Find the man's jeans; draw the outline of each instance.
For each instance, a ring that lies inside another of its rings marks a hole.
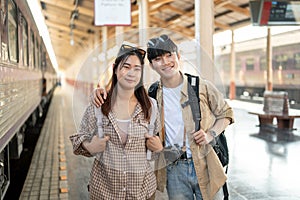
[[[187,159],[189,160],[179,160],[174,163],[167,166],[167,189],[168,195],[170,200],[202,200],[202,196],[200,190],[194,166],[192,159]]]

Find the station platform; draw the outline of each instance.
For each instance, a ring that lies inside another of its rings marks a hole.
[[[228,187],[231,200],[293,200],[300,199],[300,193],[298,181],[300,174],[299,166],[300,162],[300,139],[300,119],[295,119],[294,126],[294,139],[289,141],[283,140],[269,140],[256,137],[259,130],[257,116],[247,114],[251,111],[262,109],[262,105],[233,100],[228,103],[233,107],[235,116],[235,123],[227,128],[226,133],[230,156],[230,162],[228,170]],[[72,146],[68,136],[76,132],[76,125],[78,121],[74,120],[73,107],[74,98],[73,93],[73,86],[64,84],[56,89],[41,133],[33,156],[31,164],[22,192],[20,196],[20,200],[51,199],[60,199],[81,200],[88,199],[88,193],[87,186],[93,158],[86,158],[82,156],[75,156],[72,151]],[[167,194],[157,192],[156,200],[168,199]],[[82,101],[82,105],[76,107],[83,107],[86,102]]]

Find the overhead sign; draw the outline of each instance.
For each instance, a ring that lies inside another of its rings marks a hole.
[[[300,1],[294,1],[272,0],[261,0],[259,1],[250,1],[251,18],[253,25],[264,26],[272,26],[277,25],[281,26],[288,25],[288,26],[293,25],[300,25]]]
[[[95,0],[94,3],[94,9],[95,7],[94,13],[95,19],[94,19],[96,27],[97,26],[122,26],[131,25],[131,1],[129,0]]]

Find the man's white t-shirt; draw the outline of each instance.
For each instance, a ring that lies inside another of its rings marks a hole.
[[[166,133],[166,146],[173,146],[177,144],[181,147],[183,146],[184,130],[184,122],[182,116],[182,108],[180,102],[181,95],[181,91],[183,86],[183,82],[182,84],[175,88],[171,88],[163,87],[163,96],[164,114],[164,118]],[[187,157],[191,157],[191,152],[190,150],[187,135],[186,137]]]

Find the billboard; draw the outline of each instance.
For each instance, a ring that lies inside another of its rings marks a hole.
[[[250,1],[251,20],[253,25],[262,26],[283,26],[300,25],[300,1],[296,1],[270,0],[261,0],[257,1]]]
[[[94,21],[96,26],[126,26],[131,25],[131,1],[129,0],[95,0],[94,3]]]

